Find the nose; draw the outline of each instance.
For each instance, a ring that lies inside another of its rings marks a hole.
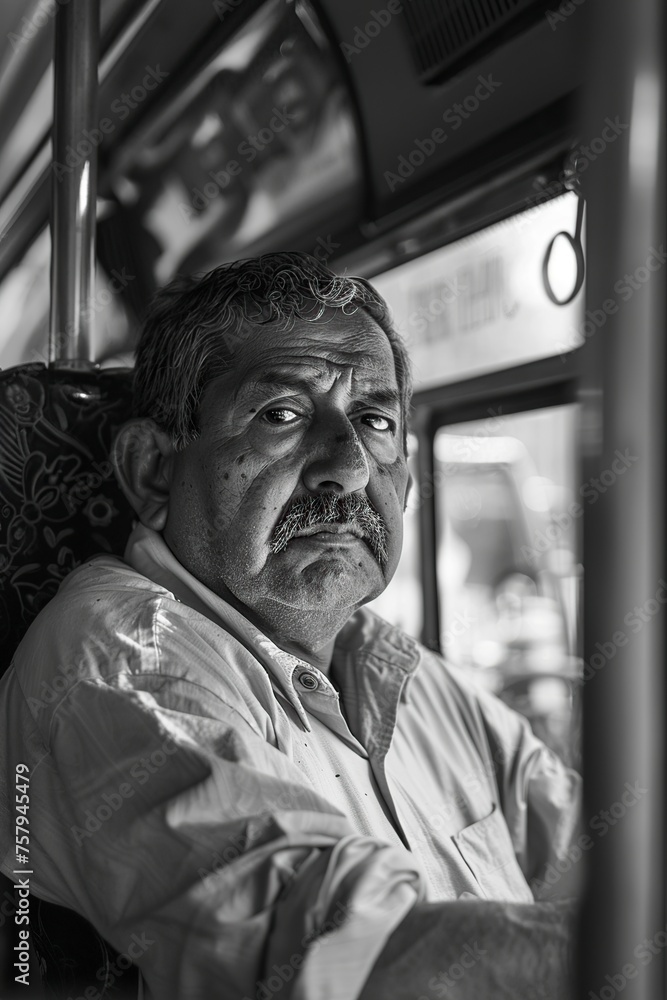
[[[346,416],[335,419],[330,417],[325,424],[311,430],[311,450],[303,472],[303,481],[306,488],[310,493],[331,492],[342,494],[351,493],[365,489],[369,480],[369,467],[365,452],[353,426]]]

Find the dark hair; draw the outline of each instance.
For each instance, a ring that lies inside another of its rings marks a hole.
[[[386,302],[365,278],[339,275],[305,252],[279,252],[224,264],[200,277],[178,278],[157,293],[145,319],[137,352],[134,380],[134,415],[151,418],[170,435],[177,449],[182,449],[199,435],[197,412],[205,385],[233,367],[234,346],[247,340],[249,328],[271,324],[287,331],[297,318],[315,323],[327,309],[339,309],[348,316],[362,308],[384,331],[392,348],[406,429],[411,392],[411,374],[406,348],[394,327]]]

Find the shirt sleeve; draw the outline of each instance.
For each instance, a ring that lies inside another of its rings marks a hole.
[[[270,744],[234,709],[220,702],[212,713],[210,694],[204,701],[196,684],[168,676],[159,678],[159,692],[142,690],[122,679],[113,686],[98,677],[77,679],[50,714],[45,752],[32,778],[32,855],[37,893],[80,911],[115,948],[139,965],[152,997],[164,1000],[264,1000],[270,993],[289,998],[349,1000],[358,995],[389,935],[421,895],[419,875],[409,852],[354,833],[345,816],[308,786],[291,760]]]
[[[581,778],[575,771],[565,766],[559,757],[534,735],[528,721],[497,698],[485,692],[478,692],[477,699],[490,751],[490,758],[499,790],[502,808],[518,861],[536,899],[566,898],[578,895],[583,871],[578,863],[583,853],[575,844],[580,831],[581,797]]]

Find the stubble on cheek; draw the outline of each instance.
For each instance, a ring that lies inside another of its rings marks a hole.
[[[282,508],[291,495],[292,487],[288,482],[280,489],[273,485],[270,470],[277,460],[252,452],[247,447],[236,454],[225,454],[207,492],[207,535],[212,554],[219,566],[221,559],[236,578],[241,573],[251,576],[260,570],[270,552],[269,538]]]

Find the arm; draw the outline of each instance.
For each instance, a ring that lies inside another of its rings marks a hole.
[[[497,779],[503,811],[518,860],[535,898],[540,901],[577,898],[580,893],[583,874],[582,851],[576,841],[581,839],[581,778],[535,736],[528,722],[497,699],[491,700],[487,695],[488,701],[482,706],[497,768]]]
[[[442,996],[456,1000],[514,1000],[542,997],[552,1000],[570,1000],[573,994],[571,925],[573,918],[572,906],[563,903],[513,904],[496,902],[459,900],[451,903],[417,904],[390,937],[358,1000],[431,1000]]]
[[[304,976],[315,991],[300,995],[346,1000],[356,995],[387,937],[419,897],[419,877],[408,852],[353,833],[345,817],[305,784],[295,766],[232,708],[203,699],[202,691],[180,678],[160,677],[155,695],[88,680],[75,683],[42,729],[50,745],[33,773],[32,795],[34,890],[83,914],[118,951],[130,957],[141,969],[153,995],[163,1000],[220,1000],[265,997],[256,984],[279,977],[281,1000],[288,1000]],[[20,730],[30,725],[26,718],[14,720]]]
[[[535,736],[527,720],[490,693],[472,687],[469,679],[460,671],[448,666],[448,671],[464,698],[463,709],[469,716],[482,761],[482,771],[469,777],[467,788],[473,792],[479,784],[485,788],[489,780],[493,783],[519,864],[535,898],[540,901],[573,898],[579,894],[582,876],[580,818],[581,778]]]

